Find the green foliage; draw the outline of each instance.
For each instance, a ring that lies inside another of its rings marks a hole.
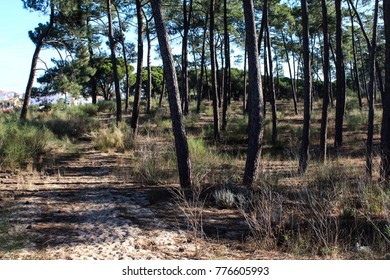
[[[115,102],[111,101],[102,100],[97,103],[97,111],[100,112],[115,112],[116,108]]]
[[[172,146],[167,146],[162,149],[157,147],[156,145],[152,144],[149,150],[142,150],[136,151],[134,155],[135,157],[134,162],[133,175],[136,179],[149,184],[165,184],[175,182],[177,179],[177,172],[175,172],[177,168],[175,152]]]
[[[319,164],[315,166],[314,172],[311,176],[310,184],[313,188],[318,189],[325,190],[330,189],[332,190],[336,188],[340,187],[345,184],[347,178],[355,175],[351,168],[342,165],[338,163],[332,163],[326,164]]]
[[[92,142],[94,147],[99,150],[106,152],[113,150],[120,152],[123,152],[133,147],[134,145],[134,140],[131,134],[130,130],[128,126],[123,123],[119,128],[116,126],[112,126],[108,128],[104,128],[99,130],[100,131],[93,132],[92,137]]]
[[[193,186],[200,187],[207,185],[222,185],[235,180],[233,169],[234,169],[234,164],[230,155],[218,153],[217,148],[207,144],[207,142],[201,138],[189,137],[188,142],[192,166],[193,176]]]
[[[349,111],[348,111],[345,117],[345,121],[346,125],[348,131],[356,131],[364,129],[367,127],[368,113],[367,111],[362,111],[358,109],[354,109]]]
[[[97,122],[89,118],[78,117],[66,115],[62,117],[50,119],[44,122],[47,128],[48,128],[56,135],[60,138],[68,138],[75,139],[79,138],[88,133],[89,133],[97,128]]]
[[[50,131],[42,126],[36,126],[26,123],[22,123],[14,119],[15,120],[1,121],[0,124],[0,155],[1,159],[0,163],[1,167],[12,168],[10,169],[25,167],[27,163],[32,163],[40,158],[39,157],[47,152],[49,143],[55,139]]]

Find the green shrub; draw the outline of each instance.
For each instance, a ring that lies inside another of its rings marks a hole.
[[[48,119],[44,122],[47,128],[49,129],[56,135],[60,138],[66,138],[64,137],[73,138],[79,138],[85,134],[90,133],[95,130],[99,127],[97,120],[92,119],[87,117],[78,117],[64,116],[66,117]]]
[[[73,111],[73,115],[81,117],[93,117],[97,116],[99,107],[98,106],[97,104],[87,104],[83,105],[77,106],[72,107],[71,112]]]
[[[114,102],[112,101],[100,101],[97,103],[98,111],[99,112],[114,112],[116,108],[116,106]]]
[[[26,123],[22,123],[16,120],[13,120],[8,122],[2,122],[0,125],[0,145],[1,165],[10,168],[19,168],[24,166],[28,163],[33,162],[46,152],[50,141],[55,140],[51,132],[42,126],[36,126]]]

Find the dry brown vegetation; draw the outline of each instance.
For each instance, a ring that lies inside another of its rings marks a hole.
[[[302,122],[302,117],[293,115],[292,104],[285,101],[278,103],[278,120],[279,136],[276,143],[271,144],[271,125],[267,114],[265,126],[265,141],[262,156],[261,175],[254,189],[249,190],[241,185],[246,154],[246,117],[242,116],[239,103],[232,103],[229,114],[228,127],[218,144],[213,141],[211,105],[205,103],[199,116],[192,112],[185,120],[192,162],[194,188],[191,196],[179,190],[174,149],[167,107],[156,109],[149,115],[143,115],[140,121],[139,136],[134,140],[128,127],[114,128],[92,115],[88,129],[74,139],[71,152],[52,150],[39,165],[32,164],[25,170],[0,171],[0,200],[0,258],[13,259],[318,259],[381,259],[389,257],[390,241],[390,202],[389,191],[377,183],[379,177],[377,169],[372,183],[366,183],[364,160],[365,151],[366,111],[349,109],[346,114],[344,147],[336,155],[332,148],[333,122],[331,110],[329,136],[329,158],[324,165],[317,161],[320,118],[320,103],[315,103],[313,109],[309,169],[303,177],[298,175],[298,159]],[[379,145],[379,117],[376,117],[375,148]],[[375,156],[375,167],[379,166],[379,158]],[[52,112],[51,124],[56,121]],[[102,125],[93,127],[91,123]]]

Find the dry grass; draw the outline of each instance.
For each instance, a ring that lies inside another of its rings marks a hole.
[[[297,258],[365,258],[376,259],[383,258],[390,251],[390,193],[380,185],[375,183],[378,178],[378,167],[374,170],[374,183],[365,183],[364,164],[365,114],[350,107],[346,117],[344,145],[336,154],[332,147],[334,111],[330,108],[329,131],[329,157],[325,165],[316,161],[319,146],[320,104],[314,103],[309,168],[304,177],[297,174],[302,121],[302,115],[295,116],[289,103],[278,104],[283,112],[278,114],[279,135],[277,143],[270,143],[270,127],[268,114],[260,177],[255,187],[249,190],[241,186],[241,181],[246,153],[246,128],[247,118],[241,115],[241,104],[233,103],[230,109],[228,130],[222,136],[221,143],[214,143],[211,139],[212,132],[210,104],[204,103],[201,116],[189,115],[185,121],[190,135],[188,139],[191,157],[194,186],[192,196],[176,188],[172,190],[176,207],[170,205],[178,216],[184,217],[193,235],[204,242],[213,241],[220,245],[228,235],[245,228],[245,232],[238,241],[256,248],[286,252]],[[142,115],[140,120],[139,137],[131,142],[131,134],[127,128],[108,127],[94,132],[93,143],[99,150],[111,153],[128,150],[127,159],[118,169],[125,170],[126,181],[147,186],[160,185],[170,189],[178,183],[176,157],[168,112],[166,108],[154,110],[152,115]],[[226,223],[227,232],[225,238],[220,233],[219,220]],[[375,146],[377,150],[379,135],[376,129]],[[374,160],[376,168],[379,160],[377,153]],[[210,234],[212,230],[218,231],[218,236]],[[363,252],[362,248],[369,248],[369,253]],[[159,201],[150,196],[149,201]],[[227,213],[235,218],[227,219]],[[376,128],[379,121],[376,116]],[[225,256],[225,252],[218,252]]]

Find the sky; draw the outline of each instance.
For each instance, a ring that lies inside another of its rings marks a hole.
[[[23,4],[21,0],[0,0],[0,90],[13,91],[24,94],[30,70],[32,57],[35,47],[28,35],[28,31],[34,29],[41,22],[46,22],[50,19],[48,15],[42,15],[36,12],[31,12],[23,8]],[[41,58],[47,62],[50,62],[50,58],[56,54],[51,50],[42,50]],[[39,76],[43,73],[38,71],[36,76]],[[38,67],[39,69],[45,65],[41,64]]]
[[[33,30],[37,27],[39,23],[45,23],[49,21],[49,15],[44,15],[35,11],[29,11],[23,8],[23,4],[21,0],[0,0],[0,90],[9,91],[13,91],[19,93],[24,93],[27,83],[31,65],[32,56],[35,50],[35,46],[28,36],[28,31]],[[43,49],[40,54],[40,58],[47,63],[48,67],[52,67],[51,58],[58,58],[56,51],[49,49]],[[38,70],[45,68],[45,64],[39,63],[37,67],[36,77],[43,75],[43,70]],[[152,64],[159,66],[162,62],[152,59]],[[181,50],[173,45],[173,51],[178,54]],[[152,50],[157,42],[157,40],[154,40]],[[34,86],[40,86],[36,81]],[[146,58],[146,50],[145,55]]]

